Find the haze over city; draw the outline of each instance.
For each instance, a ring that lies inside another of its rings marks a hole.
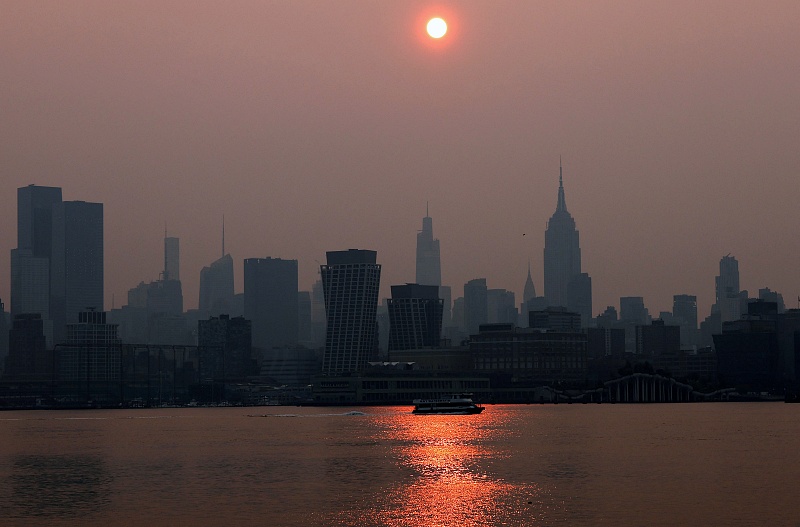
[[[16,188],[32,184],[63,187],[65,199],[104,203],[106,308],[124,303],[127,291],[142,281],[155,280],[163,267],[163,231],[180,238],[185,307],[196,307],[200,269],[220,256],[222,216],[226,224],[226,250],[234,256],[237,293],[242,290],[242,258],[276,257],[299,260],[299,289],[309,289],[328,250],[359,248],[376,250],[382,267],[381,297],[389,296],[389,285],[414,281],[416,232],[429,202],[436,237],[441,240],[442,280],[459,297],[465,281],[484,276],[490,287],[512,290],[520,300],[529,262],[537,289],[541,291],[544,230],[555,208],[561,157],[568,206],[580,233],[583,270],[591,275],[594,315],[624,296],[643,296],[651,313],[672,309],[672,294],[697,294],[700,319],[709,313],[720,258],[730,252],[740,263],[742,289],[772,288],[793,307],[800,291],[797,281],[800,151],[800,117],[796,97],[800,90],[800,5],[795,2],[558,2],[290,2],[228,4],[210,3],[0,2],[0,105],[0,164],[5,190],[0,197],[0,296],[9,299],[9,250],[16,246]],[[449,20],[448,36],[436,42],[424,35],[426,19],[437,14]]]

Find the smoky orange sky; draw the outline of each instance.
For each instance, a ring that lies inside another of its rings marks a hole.
[[[441,241],[443,280],[460,297],[465,281],[485,276],[490,287],[514,290],[520,302],[529,259],[538,294],[542,293],[542,256],[546,223],[556,206],[559,155],[563,160],[567,204],[580,230],[583,269],[593,277],[594,314],[625,296],[643,296],[652,314],[672,308],[672,294],[697,294],[700,319],[708,314],[720,257],[730,253],[739,260],[742,286],[752,293],[765,286],[781,292],[791,308],[799,294],[800,220],[800,1],[463,1],[166,1],[107,2],[0,0],[0,297],[9,305],[9,251],[16,246],[16,189],[31,183],[63,187],[64,199],[105,203],[105,308],[124,305],[128,288],[156,278],[163,265],[163,231],[180,238],[185,307],[197,307],[199,270],[221,255],[221,216],[226,221],[226,248],[235,259],[237,291],[242,291],[242,258],[271,256],[299,260],[300,288],[309,290],[327,250],[374,249],[382,266],[382,296],[388,296],[389,285],[414,281],[416,235],[428,201],[436,235]],[[425,36],[425,21],[437,15],[447,19],[451,30],[438,42]]]

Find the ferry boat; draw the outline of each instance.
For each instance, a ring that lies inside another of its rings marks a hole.
[[[416,399],[413,401],[414,407],[413,414],[422,415],[434,414],[447,415],[460,415],[477,414],[481,413],[484,409],[483,407],[474,403],[471,398],[471,394],[453,394],[450,398],[430,399]]]

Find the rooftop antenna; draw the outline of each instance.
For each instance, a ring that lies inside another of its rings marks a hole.
[[[225,222],[224,213],[222,216],[222,256],[224,257],[226,253],[225,252]]]
[[[430,202],[426,201],[426,217],[429,217],[429,203]]]

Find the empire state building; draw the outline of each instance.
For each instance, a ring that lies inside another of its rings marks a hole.
[[[581,275],[581,253],[579,243],[579,234],[574,220],[567,209],[563,184],[563,171],[560,163],[559,172],[559,185],[557,206],[547,225],[545,236],[544,261],[544,295],[549,305],[567,307],[571,304],[569,291],[571,281]]]

